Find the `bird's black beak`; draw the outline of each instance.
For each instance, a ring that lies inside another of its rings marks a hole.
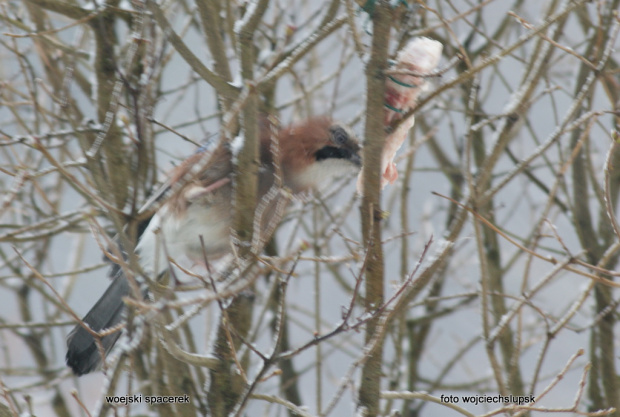
[[[362,160],[361,153],[361,149],[356,152],[352,153],[349,159],[353,164],[360,168],[362,167]]]

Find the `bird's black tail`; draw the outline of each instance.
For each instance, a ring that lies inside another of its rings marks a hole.
[[[83,320],[91,329],[97,332],[113,327],[121,322],[125,308],[123,298],[129,294],[130,290],[129,283],[123,274],[119,272],[103,295],[85,316]],[[102,359],[94,337],[79,323],[67,337],[67,347],[66,362],[76,375],[83,375],[96,369],[100,364]],[[122,332],[118,332],[102,337],[101,341],[105,354],[107,355]]]

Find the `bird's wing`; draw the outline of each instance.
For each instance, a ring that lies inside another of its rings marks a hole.
[[[179,193],[186,193],[188,188],[192,188],[190,195],[215,191],[223,178],[229,178],[232,171],[232,160],[229,149],[221,143],[215,149],[209,150],[202,148],[194,154],[185,160],[177,167],[174,170],[156,192],[152,194],[139,210],[140,214],[150,211],[154,211],[158,210],[160,206],[170,199],[172,199]]]

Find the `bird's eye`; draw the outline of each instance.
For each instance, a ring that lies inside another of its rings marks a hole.
[[[335,125],[337,126],[333,126],[329,128],[332,140],[335,144],[342,146],[346,144],[349,140],[349,135],[343,127]]]

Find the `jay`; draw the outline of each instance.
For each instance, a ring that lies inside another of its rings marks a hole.
[[[136,248],[140,267],[145,274],[156,278],[168,269],[167,258],[176,259],[184,256],[194,261],[204,259],[204,251],[210,260],[218,258],[231,251],[230,233],[232,225],[233,199],[233,155],[229,146],[224,143],[219,145],[207,156],[204,151],[194,154],[176,168],[162,193],[164,203],[153,216],[139,238]],[[260,165],[258,177],[258,202],[276,183],[286,187],[294,195],[299,195],[316,189],[340,175],[359,170],[361,165],[360,146],[348,128],[327,117],[316,117],[282,129],[275,129],[270,123],[260,123]],[[125,306],[123,299],[131,293],[129,281],[116,264],[112,269],[112,282],[102,296],[68,336],[66,362],[76,375],[82,375],[97,369],[103,359],[93,336],[86,326],[97,333],[122,323]],[[117,331],[99,338],[105,355],[111,350],[121,333]],[[262,240],[267,241],[270,228],[260,227]],[[175,182],[181,186],[173,192]],[[274,142],[278,151],[273,151]],[[269,223],[268,219],[260,225]]]

